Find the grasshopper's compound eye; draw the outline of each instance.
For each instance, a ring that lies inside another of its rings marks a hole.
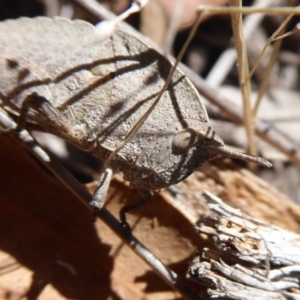
[[[191,148],[194,146],[196,138],[196,132],[192,129],[187,129],[180,132],[175,135],[172,141],[172,153],[176,155],[178,155],[186,152]]]

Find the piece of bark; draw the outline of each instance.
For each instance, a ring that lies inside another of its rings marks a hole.
[[[300,236],[296,234],[253,218],[227,205],[219,198],[208,192],[202,192],[207,202],[209,207],[213,214],[199,219],[196,225],[196,231],[210,236],[215,245],[214,249],[206,248],[196,254],[187,274],[188,278],[205,285],[209,287],[207,292],[209,299],[272,299],[299,299],[300,293],[299,279],[300,269]]]
[[[2,231],[1,240],[1,266],[15,266],[16,270],[1,277],[3,295],[8,292],[19,296],[33,291],[42,297],[59,299],[58,294],[63,299],[82,295],[86,300],[95,289],[103,294],[133,299],[158,299],[173,298],[178,295],[167,287],[141,260],[119,241],[112,231],[99,221],[95,228],[90,221],[91,215],[73,196],[35,164],[22,149],[7,138],[1,136],[0,158],[2,163],[0,183],[1,193],[0,202],[2,214],[0,218]],[[164,192],[157,193],[150,203],[128,214],[129,223],[134,227],[134,234],[155,254],[183,278],[191,256],[197,247],[203,248],[209,245],[204,237],[196,235],[193,231],[192,221],[200,215],[204,215],[208,210],[206,203],[200,196],[203,189],[208,189],[224,196],[237,206],[254,214],[271,215],[273,219],[295,229],[300,218],[299,210],[290,200],[246,170],[236,168],[227,160],[218,160],[216,164],[208,163],[186,180],[173,188],[171,197]],[[127,184],[115,177],[110,187],[107,208],[116,215],[122,206],[130,201],[135,201],[139,196],[135,190],[130,190]],[[88,186],[92,191],[97,183],[93,183]],[[42,277],[42,287],[36,285]],[[265,208],[260,211],[261,205],[260,200]],[[49,267],[40,269],[45,263]],[[21,286],[13,285],[17,280]],[[280,198],[286,200],[280,203]],[[74,286],[71,290],[67,286]]]
[[[93,224],[90,211],[28,155],[24,149],[8,138],[0,136],[0,159],[1,163],[0,182],[0,291],[0,299],[6,299],[7,295],[12,299],[19,299],[23,297],[45,299],[94,299],[101,295],[100,299],[175,299],[181,296],[161,280],[144,261],[138,257],[100,220]],[[165,200],[162,194],[158,194],[149,204],[128,215],[129,222],[133,227],[133,232],[154,253],[184,279],[189,260],[197,245],[202,242],[202,238],[196,235],[191,224]],[[128,188],[128,185],[116,178],[112,181],[108,197],[107,208],[116,215],[125,203],[136,200],[139,196],[137,192]],[[94,190],[96,182],[87,187]]]

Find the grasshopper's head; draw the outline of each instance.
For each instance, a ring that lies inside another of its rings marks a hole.
[[[171,128],[167,128],[157,136],[157,138],[152,140],[142,152],[135,163],[125,176],[134,186],[145,189],[158,189],[166,187],[179,182],[191,174],[196,169],[202,165],[205,161],[210,160],[220,155],[257,163],[267,167],[271,167],[270,163],[264,159],[259,157],[255,157],[231,150],[225,147],[223,142],[207,124],[196,120],[189,120],[188,124],[185,128],[178,123],[173,124]]]

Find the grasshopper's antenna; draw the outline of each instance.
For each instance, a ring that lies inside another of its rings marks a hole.
[[[272,164],[270,162],[263,158],[250,155],[236,151],[230,149],[224,146],[220,146],[222,147],[211,147],[213,152],[218,154],[223,155],[227,157],[233,158],[245,161],[250,162],[256,163],[260,165],[268,168],[272,167]]]

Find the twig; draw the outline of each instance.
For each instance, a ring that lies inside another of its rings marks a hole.
[[[277,39],[274,43],[274,45],[271,56],[270,55],[269,61],[265,69],[263,79],[260,85],[257,98],[255,102],[255,105],[253,111],[253,115],[254,119],[257,114],[261,101],[266,90],[271,72],[276,61],[277,60],[282,43],[283,39]],[[272,39],[272,37],[277,37],[278,35],[282,35],[285,31],[288,23],[293,16],[293,14],[292,14],[288,16],[287,16],[278,29],[272,36],[269,40],[267,44],[271,43]]]
[[[253,118],[252,117],[250,96],[251,94],[251,84],[248,78],[249,72],[249,67],[245,41],[243,31],[243,27],[242,16],[239,12],[239,14],[231,14],[231,18],[234,38],[237,54],[237,61],[239,80],[243,98],[243,106],[244,124],[246,129],[248,140],[248,144],[250,155],[257,156],[257,151],[255,143],[254,134]],[[242,3],[241,0],[230,0],[231,9],[233,5],[234,6],[242,7]]]
[[[222,84],[223,81],[234,65],[236,58],[237,54],[235,49],[229,48],[223,52],[219,58],[210,71],[206,78],[206,82],[212,86],[217,87]],[[263,18],[263,14],[252,14],[254,15],[247,16],[244,21],[244,25],[243,28],[246,41],[252,37],[255,30],[260,23]],[[253,6],[259,6],[263,2],[265,6],[269,6],[274,2],[271,0],[258,0],[253,3]],[[258,62],[259,64],[259,59]]]

